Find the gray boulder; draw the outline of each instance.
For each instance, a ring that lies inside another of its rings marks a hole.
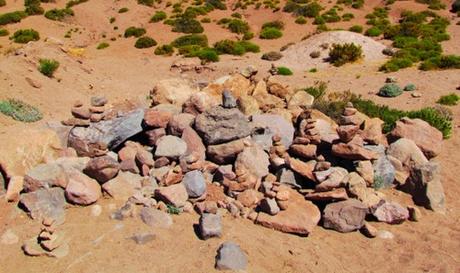
[[[444,213],[445,211],[445,195],[441,180],[441,174],[440,165],[438,162],[430,161],[428,163],[414,167],[412,171],[408,186],[414,200],[417,204],[425,206],[427,208],[437,212]]]
[[[219,270],[245,270],[247,266],[248,261],[245,253],[241,249],[238,245],[232,242],[225,242],[218,248],[218,253],[216,257],[216,263],[215,267]]]
[[[152,227],[163,228],[169,228],[173,223],[173,221],[171,217],[168,213],[158,210],[154,208],[145,207],[141,209],[140,214],[141,220],[147,225]]]
[[[289,147],[292,143],[294,136],[294,127],[291,122],[289,122],[280,115],[272,114],[260,114],[252,116],[252,123],[254,128],[268,128],[270,133],[279,135],[281,137],[281,141],[285,147]]]
[[[45,218],[53,218],[56,222],[61,223],[64,221],[65,213],[64,209],[66,204],[64,190],[57,187],[47,189],[39,189],[33,192],[22,194],[20,198],[20,204],[27,210],[28,214],[32,219],[36,219],[41,220]]]
[[[343,233],[355,231],[360,229],[364,224],[365,217],[368,210],[366,206],[359,201],[355,199],[349,199],[347,200],[329,204],[325,208],[323,214],[323,226],[326,228],[335,230]]]
[[[194,170],[185,174],[182,181],[187,191],[189,197],[192,198],[197,198],[205,194],[206,190],[206,184],[205,179],[202,172],[198,170]]]
[[[202,239],[207,239],[213,237],[221,237],[222,233],[222,231],[221,216],[216,214],[204,213],[203,213],[200,218],[199,223],[200,235]]]
[[[180,138],[179,138],[175,136],[167,135],[162,137],[156,142],[157,146],[155,151],[155,155],[156,157],[160,157],[177,158],[183,155],[187,152],[187,145],[185,141]]]
[[[396,170],[391,162],[387,157],[388,156],[382,156],[375,160],[373,164],[374,173],[374,177],[378,179],[374,180],[374,185],[375,183],[379,183],[382,185],[376,185],[377,188],[387,188],[391,187],[395,179],[395,174]]]

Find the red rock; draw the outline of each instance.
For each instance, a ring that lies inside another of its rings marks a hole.
[[[431,126],[426,122],[420,119],[416,119],[402,118],[401,120],[396,122],[396,126],[390,134],[394,138],[405,138],[413,140],[418,147],[420,148],[427,158],[431,158],[436,156],[440,153],[442,145],[443,136],[441,132],[437,129]]]
[[[168,128],[168,132],[173,135],[180,136],[181,136],[185,128],[190,127],[194,124],[195,116],[191,114],[187,113],[181,113],[172,116],[169,122]]]
[[[263,198],[263,194],[260,192],[252,189],[248,189],[241,193],[237,196],[237,200],[244,206],[250,208],[255,208]]]
[[[288,209],[281,211],[274,216],[269,215],[265,213],[259,213],[255,222],[263,226],[284,232],[302,235],[306,235],[310,234],[318,223],[321,217],[319,209],[312,203],[304,199],[304,197],[295,191],[291,190]]]
[[[154,128],[166,128],[168,124],[172,117],[172,113],[170,112],[164,111],[160,111],[153,109],[148,109],[145,111],[144,118],[144,123],[148,126]]]
[[[293,158],[289,158],[287,163],[291,169],[300,175],[313,181],[317,181],[313,173],[316,163],[317,162],[313,160],[307,161],[309,162],[304,162],[298,159]]]
[[[159,128],[151,130],[146,130],[145,133],[148,139],[148,144],[151,146],[155,146],[158,139],[162,138],[161,137],[166,135],[166,130],[163,128]]]
[[[91,113],[88,108],[80,107],[72,107],[71,112],[74,117],[80,119],[89,119],[91,115]]]
[[[359,127],[355,125],[342,125],[344,126],[340,126],[337,128],[337,132],[341,141],[347,143],[351,141],[359,130]]]
[[[101,187],[97,181],[77,171],[69,172],[69,182],[65,190],[65,195],[67,199],[72,203],[82,205],[88,205],[93,203],[97,201],[101,196]]]
[[[119,158],[121,161],[130,160],[134,160],[136,156],[137,152],[137,151],[135,148],[127,146],[124,146],[118,153]]]
[[[348,143],[350,144],[342,143],[337,143],[339,144],[334,144],[332,147],[332,154],[339,157],[352,160],[373,160],[378,158],[378,154],[372,151],[366,149],[356,144]]]
[[[153,154],[152,153],[148,151],[143,149],[139,149],[137,152],[135,158],[137,163],[138,162],[140,166],[145,165],[146,165],[150,167],[154,166]]]
[[[123,171],[130,172],[135,174],[139,174],[140,172],[139,168],[136,163],[134,159],[129,159],[121,162],[120,166],[120,170]]]
[[[409,212],[407,208],[403,207],[397,203],[393,202],[385,202],[374,210],[373,214],[377,219],[379,221],[384,222],[390,224],[398,224],[403,222],[409,218]]]
[[[140,189],[142,185],[141,183],[142,177],[136,174],[128,172],[119,172],[119,174],[114,178],[107,182],[102,185],[103,190],[109,195],[116,200],[125,201],[135,193],[135,191]]]
[[[161,187],[155,190],[155,197],[163,201],[167,204],[170,204],[176,207],[183,207],[186,203],[188,199],[188,195],[185,186],[181,183],[173,185],[166,187]]]
[[[24,182],[24,178],[21,176],[15,176],[11,177],[8,183],[8,186],[5,197],[8,202],[15,202],[19,201],[20,196],[20,192],[23,190]]]
[[[302,158],[312,159],[316,157],[317,146],[312,144],[307,145],[297,144],[292,144],[289,149],[291,153]]]
[[[215,145],[209,145],[206,152],[209,160],[219,164],[233,163],[239,153],[243,151],[244,147],[244,142],[241,138],[237,140],[231,141],[226,143]]]
[[[194,153],[193,154],[197,155],[200,160],[205,160],[206,154],[206,148],[203,143],[201,138],[200,137],[193,128],[189,127],[186,127],[182,132],[182,140],[187,144],[187,148],[186,155]]]
[[[315,192],[309,193],[305,195],[305,199],[313,201],[339,201],[348,199],[347,191],[343,188],[338,188],[331,191],[323,192]]]
[[[359,133],[363,140],[370,144],[378,145],[379,144],[386,146],[388,145],[387,140],[385,136],[382,132],[382,126],[384,122],[378,118],[373,118],[366,120],[364,123],[364,129]]]
[[[98,182],[103,183],[111,179],[117,175],[120,168],[120,164],[116,160],[109,156],[104,156],[100,157],[92,158],[87,164],[83,172],[87,175],[97,180]]]

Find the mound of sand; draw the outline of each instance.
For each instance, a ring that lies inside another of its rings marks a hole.
[[[364,61],[369,62],[380,61],[387,57],[381,52],[387,46],[363,35],[357,33],[346,31],[331,31],[329,32],[324,32],[313,36],[296,44],[291,46],[283,52],[283,58],[279,60],[278,64],[287,66],[291,68],[299,69],[318,68],[330,66],[329,65],[326,60],[328,56],[329,49],[332,44],[337,43],[335,44],[353,43],[361,46],[363,51]],[[320,52],[320,57],[316,58],[312,58],[310,54],[315,51]],[[329,48],[328,48],[324,45],[329,45]]]

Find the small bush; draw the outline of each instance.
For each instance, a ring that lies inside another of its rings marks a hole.
[[[78,5],[86,2],[89,0],[72,0],[66,3],[66,8],[70,8],[76,5]],[[44,2],[43,0],[42,2]]]
[[[147,36],[143,36],[143,37],[138,38],[135,44],[135,47],[139,49],[148,48],[152,47],[157,45],[157,42],[152,38]]]
[[[210,6],[216,9],[222,10],[226,10],[227,8],[225,4],[220,0],[206,0],[205,3],[206,6]]]
[[[244,21],[237,19],[232,19],[228,24],[228,26],[227,26],[230,31],[234,33],[241,34],[248,32],[250,29],[248,23]]]
[[[138,4],[149,6],[153,6],[154,2],[154,0],[138,0]]]
[[[282,33],[279,29],[270,27],[269,27],[262,29],[262,30],[259,36],[262,39],[276,39],[282,37],[283,34]]]
[[[307,23],[307,21],[305,17],[303,16],[298,16],[295,21],[295,23],[300,24],[302,25]]]
[[[180,47],[192,45],[197,45],[203,47],[207,47],[208,45],[208,40],[206,35],[200,34],[188,34],[190,35],[185,35],[177,38],[170,44],[174,47]]]
[[[0,7],[2,7],[6,5],[6,1],[4,0],[0,0]]]
[[[103,49],[104,49],[110,46],[107,42],[104,42],[100,43],[97,47],[98,50]]]
[[[245,32],[243,35],[242,39],[245,40],[250,40],[254,38],[254,33],[252,32]]]
[[[355,25],[351,27],[350,26],[349,31],[358,33],[362,33],[363,31],[363,27],[359,25]]]
[[[25,0],[24,3],[25,8],[25,12],[29,15],[39,15],[44,13],[44,9],[39,5],[41,4],[40,0]]]
[[[242,55],[246,53],[244,46],[239,43],[238,42],[226,39],[227,40],[222,40],[217,42],[214,44],[214,48],[217,52],[219,54],[241,55]]]
[[[115,22],[116,20],[116,18],[115,17],[111,17],[109,20],[110,25],[111,24]]]
[[[415,84],[410,83],[406,85],[403,90],[406,91],[415,91],[416,89],[416,88]]]
[[[52,77],[54,73],[57,69],[59,66],[59,62],[55,60],[49,59],[40,59],[39,61],[39,65],[38,70],[44,75],[48,77]]]
[[[211,23],[211,19],[208,17],[204,17],[206,18],[202,18],[200,22],[203,23]]]
[[[23,11],[14,11],[16,12],[12,12],[1,14],[0,17],[0,25],[5,25],[7,24],[20,22],[23,18],[27,17],[27,14]]]
[[[312,58],[319,58],[321,54],[321,52],[319,51],[314,51],[312,52],[308,55]]]
[[[239,41],[238,43],[245,48],[245,51],[248,52],[256,53],[260,52],[260,47],[257,45],[251,42],[247,41]]]
[[[1,28],[0,31],[0,37],[4,36],[8,36],[9,35],[9,31],[6,29]]]
[[[118,13],[125,13],[129,11],[129,9],[125,7],[121,8],[118,10]]]
[[[126,29],[124,35],[125,38],[134,37],[138,38],[139,37],[144,36],[142,35],[146,34],[146,30],[144,28],[130,27]]]
[[[276,61],[282,58],[283,56],[280,52],[274,51],[269,51],[271,52],[264,53],[261,58],[263,60],[272,61]]]
[[[156,11],[156,13],[151,17],[150,22],[156,23],[154,22],[159,22],[167,18],[167,14],[163,11]]]
[[[216,51],[212,49],[206,48],[205,48],[196,52],[195,55],[197,57],[204,62],[217,62],[219,61],[219,57]]]
[[[454,55],[444,55],[442,56],[438,56],[430,58],[426,60],[420,65],[420,69],[422,70],[447,69],[460,69],[460,56]]]
[[[380,71],[391,72],[395,72],[399,70],[400,69],[409,67],[413,65],[413,61],[411,59],[403,57],[404,58],[393,58],[380,67]]]
[[[194,19],[182,17],[175,20],[174,23],[172,31],[174,32],[189,33],[202,33],[204,30],[200,22]]]
[[[62,21],[65,17],[70,16],[74,16],[74,14],[73,10],[69,8],[64,8],[66,9],[54,9],[47,11],[44,15],[46,18],[51,20],[58,21]]]
[[[278,67],[277,68],[277,74],[279,75],[288,76],[293,75],[293,73],[289,68],[282,66]]]
[[[460,0],[456,0],[452,3],[451,10],[451,11],[455,13],[460,12]]]
[[[447,95],[441,96],[437,102],[438,103],[443,105],[454,106],[452,105],[457,105],[460,99],[460,96],[454,93],[452,93]]]
[[[318,71],[317,68],[312,68],[308,71],[311,73],[316,73]]]
[[[396,97],[402,94],[403,92],[403,90],[397,85],[393,83],[388,83],[390,84],[386,84],[379,90],[378,95],[384,97]]]
[[[14,42],[19,43],[27,43],[31,41],[38,41],[40,38],[39,33],[33,29],[22,29],[17,31],[16,31],[11,38]]]
[[[174,52],[174,47],[171,45],[162,45],[157,47],[154,52],[155,55],[167,55],[169,56],[173,54]]]
[[[377,27],[372,27],[368,29],[367,29],[365,33],[366,36],[372,37],[376,37],[381,35],[382,33],[382,31]]]
[[[354,62],[362,58],[362,47],[353,43],[346,43],[344,44],[334,44],[333,43],[332,48],[329,52],[329,60],[333,65],[338,66],[345,65],[343,64]]]
[[[278,20],[275,21],[267,22],[262,25],[262,29],[269,28],[274,28],[279,30],[283,30],[284,28],[284,23],[282,21]]]
[[[325,95],[327,88],[327,84],[324,82],[320,82],[313,86],[309,87],[304,89],[303,90],[314,97],[316,101],[316,99],[321,99]]]
[[[26,103],[20,100],[14,99],[9,99],[0,101],[0,112],[16,120],[24,122],[34,122],[42,119],[43,115],[37,108]]]
[[[355,18],[353,14],[351,13],[346,13],[342,15],[342,20],[345,21],[349,21],[354,18]]]

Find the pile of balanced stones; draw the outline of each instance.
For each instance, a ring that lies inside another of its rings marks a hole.
[[[221,222],[223,216],[242,217],[253,223],[283,232],[307,236],[321,223],[323,227],[341,232],[361,231],[365,236],[376,237],[379,230],[372,226],[372,220],[396,225],[407,220],[419,220],[420,212],[416,206],[404,206],[382,193],[393,188],[412,194],[415,204],[443,213],[445,206],[439,165],[434,159],[440,152],[443,137],[441,133],[423,120],[404,118],[397,122],[395,128],[386,135],[382,133],[382,120],[362,115],[350,102],[336,122],[313,107],[314,98],[303,90],[296,90],[282,83],[274,76],[258,81],[254,80],[257,70],[253,67],[210,83],[193,85],[184,80],[176,79],[159,82],[150,93],[151,107],[143,107],[132,104],[122,106],[110,105],[103,96],[93,97],[89,108],[78,102],[71,108],[72,118],[64,121],[59,131],[65,142],[60,157],[31,168],[24,177],[11,177],[7,194],[10,201],[19,201],[32,218],[64,223],[65,209],[69,204],[84,206],[95,204],[102,198],[111,198],[124,204],[113,213],[112,218],[140,217],[145,224],[155,227],[166,228],[174,224],[169,214],[196,213],[201,215],[199,223],[201,240],[220,236],[223,232]],[[223,260],[216,262],[216,267],[223,269],[244,268],[247,261],[239,246],[227,241],[218,251]],[[46,240],[54,236],[54,228],[51,224],[32,244],[39,253],[52,256],[53,247],[47,249]],[[239,262],[233,265],[225,261],[226,254]],[[31,249],[26,243],[24,249]]]

